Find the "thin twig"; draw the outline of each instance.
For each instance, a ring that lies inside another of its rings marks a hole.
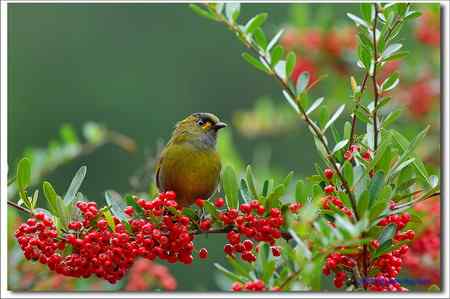
[[[353,145],[355,133],[356,133],[356,118],[357,120],[356,113],[355,113],[359,106],[359,103],[364,92],[366,87],[367,80],[369,76],[369,72],[366,72],[366,73],[362,82],[362,83],[359,95],[357,99],[355,99],[356,105],[354,113],[353,111],[352,121],[350,138],[348,148],[348,150],[350,150],[352,145]]]
[[[377,117],[378,103],[379,95],[376,78],[377,68],[378,57],[377,48],[377,42],[376,35],[378,15],[378,7],[376,3],[374,3],[375,14],[373,27],[372,31],[372,35],[374,51],[374,67],[373,71],[372,78],[374,97],[374,105],[373,118],[374,140],[374,152],[376,152],[378,145],[378,122]]]
[[[290,274],[286,279],[279,287],[280,290],[283,290],[284,286],[285,287],[294,279],[301,273],[301,269],[298,270]]]
[[[30,210],[24,207],[23,207],[12,201],[9,200],[7,201],[8,205],[9,205],[23,212],[27,213],[31,215],[33,215],[33,212]]]
[[[341,181],[346,193],[350,200],[355,217],[356,221],[360,220],[357,211],[356,206],[356,202],[354,196],[348,183],[343,176],[342,172],[339,168],[330,148],[329,148],[324,135],[318,127],[314,123],[309,117],[304,108],[301,104],[297,102],[297,105],[300,111],[299,115],[303,117],[303,118],[307,124],[312,130],[319,141],[322,144],[326,151],[328,159],[335,171]],[[259,48],[250,41],[244,38],[242,40],[245,46],[256,53],[270,69],[270,75],[277,79],[283,88],[289,95],[292,99],[296,99],[297,97],[295,93],[289,85],[288,82],[278,75],[273,67],[265,56],[260,52]],[[216,14],[220,21],[226,25],[230,30],[236,33],[241,36],[245,36],[241,29],[233,24],[229,22],[220,14]]]

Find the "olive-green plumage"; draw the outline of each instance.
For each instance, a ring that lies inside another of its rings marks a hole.
[[[215,191],[219,182],[221,167],[220,158],[215,147],[216,143],[217,131],[226,126],[226,124],[220,121],[218,117],[209,113],[194,113],[178,123],[173,133],[171,138],[161,153],[160,157],[156,166],[156,173],[155,175],[156,183],[160,191],[175,191],[177,195],[177,202],[183,206],[189,206],[198,198],[208,199]]]

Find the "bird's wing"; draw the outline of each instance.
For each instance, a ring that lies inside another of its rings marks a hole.
[[[155,181],[158,189],[161,191],[161,188],[159,178],[159,174],[162,163],[163,158],[164,150],[163,150],[160,155],[156,163],[155,170],[156,168],[155,175]]]

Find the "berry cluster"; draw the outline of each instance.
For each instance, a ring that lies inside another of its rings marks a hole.
[[[404,244],[391,252],[383,254],[371,262],[368,266],[369,271],[377,274],[373,277],[368,277],[362,282],[367,289],[374,291],[403,291],[408,290],[401,286],[396,279],[401,269],[404,259],[409,247]],[[335,273],[334,284],[337,288],[343,287],[347,278],[347,273],[350,273],[355,265],[364,265],[362,259],[370,258],[371,252],[369,252],[367,257],[362,252],[355,254],[343,254],[335,252],[328,256],[322,270],[323,274],[327,276],[333,272]],[[411,216],[407,213],[391,215],[384,218],[377,224],[380,226],[385,226],[392,223],[396,224],[396,232],[393,238],[393,242],[397,242],[405,240],[412,240],[414,237],[414,231],[408,230],[405,232],[400,232],[410,220]],[[381,246],[378,240],[371,240],[369,248],[373,253]]]
[[[235,209],[230,209],[225,212],[220,212],[219,217],[220,221],[226,226],[231,226],[234,228],[226,234],[228,242],[224,247],[224,252],[229,255],[240,254],[242,259],[249,262],[257,261],[254,252],[258,249],[254,245],[253,240],[257,242],[266,242],[272,246],[272,252],[275,257],[280,255],[280,249],[274,245],[276,240],[283,236],[280,229],[284,221],[280,209],[276,208],[272,208],[267,211],[256,199],[249,203],[245,203],[240,206],[239,210]],[[298,211],[300,207],[298,204],[291,204],[290,211]],[[241,242],[241,236],[248,238]]]
[[[157,264],[154,262],[143,258],[139,258],[131,268],[127,284],[125,287],[125,291],[143,291],[148,290],[152,287],[156,287],[161,286],[163,289],[171,291],[175,290],[177,285],[175,278],[172,276],[167,267]]]
[[[239,282],[234,282],[231,287],[233,291],[265,291],[266,289],[264,282],[258,279],[257,280],[246,282],[248,283],[243,284]]]
[[[27,259],[39,260],[43,264],[47,264],[49,269],[66,276],[86,278],[95,275],[112,283],[121,279],[134,262],[135,258],[141,256],[149,260],[153,260],[158,257],[171,263],[180,262],[187,264],[192,263],[194,247],[193,240],[194,236],[190,231],[190,219],[181,213],[181,209],[175,200],[176,196],[174,192],[162,193],[153,200],[137,199],[137,203],[144,211],[146,218],[142,219],[132,218],[135,213],[133,207],[128,207],[123,211],[130,218],[129,224],[121,221],[116,216],[111,217],[114,223],[108,223],[104,213],[98,210],[95,202],[79,202],[75,205],[81,212],[82,220],[70,222],[60,238],[52,220],[43,213],[38,213],[21,225],[16,232],[16,237]],[[200,258],[207,258],[206,248],[199,251]]]

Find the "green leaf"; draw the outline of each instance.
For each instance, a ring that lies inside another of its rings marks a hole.
[[[228,20],[233,23],[238,19],[240,12],[240,3],[236,2],[228,2],[226,3],[225,4],[225,14]]]
[[[370,27],[368,23],[362,19],[357,16],[354,15],[350,13],[347,13],[347,15],[350,19],[354,21],[357,26],[363,26],[370,29]]]
[[[346,160],[343,164],[343,175],[345,179],[351,187],[353,184],[353,168],[350,162]]]
[[[62,138],[66,144],[78,144],[79,142],[76,133],[71,125],[67,124],[64,124],[61,128],[60,130],[60,134]]]
[[[372,208],[369,211],[369,217],[370,221],[374,221],[382,212],[384,212],[388,206],[388,202],[386,201],[376,201]]]
[[[291,97],[287,91],[283,90],[283,94],[286,99],[292,108],[299,114],[300,112],[300,110],[297,102]]]
[[[112,216],[111,212],[107,209],[105,209],[104,211],[103,209],[103,214],[107,222],[109,227],[110,227],[112,231],[115,231],[115,223]]]
[[[378,239],[380,246],[384,245],[387,242],[392,240],[396,232],[397,227],[396,224],[392,223],[390,223],[390,224],[386,226],[379,236]]]
[[[240,182],[240,190],[241,198],[245,201],[243,202],[248,202],[252,200],[252,196],[251,196],[249,191],[249,187],[246,180],[242,178]]]
[[[364,190],[357,200],[357,211],[360,216],[365,214],[365,212],[367,212],[369,204],[369,194],[367,190]]]
[[[43,190],[45,198],[46,198],[51,212],[54,216],[59,217],[61,216],[58,209],[57,198],[57,194],[52,185],[48,181],[44,181],[43,184]]]
[[[393,73],[382,83],[381,88],[382,91],[385,92],[389,91],[393,89],[398,85],[400,81],[399,76],[397,72]]]
[[[374,16],[373,5],[370,3],[362,3],[360,6],[361,13],[365,21],[370,24],[371,23]]]
[[[26,190],[25,189],[29,186],[31,179],[31,163],[29,158],[25,157],[26,158],[23,158],[18,162],[17,169],[16,179],[18,187],[21,192]],[[25,200],[26,200],[26,196],[22,196],[25,198],[21,198]]]
[[[269,245],[266,243],[260,243],[259,247],[259,251],[257,255],[256,268],[257,274],[262,275],[260,274],[264,273],[264,269],[266,265],[266,263],[269,258]]]
[[[265,180],[263,184],[262,195],[264,197],[266,197],[269,191],[270,187],[270,180]]]
[[[267,209],[274,208],[280,208],[281,205],[280,198],[284,195],[286,187],[282,184],[281,184],[277,186],[273,189],[273,190],[269,195],[266,202],[266,207]]]
[[[111,190],[107,190],[106,192],[105,190],[105,198],[108,205],[112,207],[110,209],[112,213],[112,214],[122,221],[127,222],[127,217],[125,213],[124,214],[124,210],[126,207],[125,203],[120,194],[115,191]]]
[[[232,280],[233,281],[238,281],[242,283],[244,283],[246,282],[244,278],[245,277],[243,277],[232,272],[228,270],[219,264],[218,263],[214,263],[214,266],[221,272],[226,276]]]
[[[301,239],[295,231],[291,229],[287,229],[289,233],[297,244],[303,255],[306,259],[311,260],[312,256],[312,254],[308,247],[306,245]]]
[[[64,202],[66,206],[70,204],[74,199],[86,175],[87,170],[87,166],[83,166],[78,169],[78,170],[74,176],[64,197]]]
[[[294,68],[296,64],[296,56],[295,52],[291,51],[288,55],[286,61],[286,77],[290,77]]]
[[[283,34],[285,30],[284,28],[280,30],[272,39],[269,43],[267,47],[267,51],[270,51],[278,42],[280,38]]]
[[[253,36],[254,39],[257,44],[264,50],[267,48],[267,40],[266,36],[264,32],[261,28],[257,28],[254,33]]]
[[[254,199],[258,198],[258,193],[256,188],[255,181],[252,169],[250,165],[248,165],[246,171],[246,177],[249,189],[252,195],[253,199]]]
[[[332,116],[326,124],[323,129],[323,132],[325,132],[337,119],[344,110],[345,108],[345,104],[344,104],[340,106]]]
[[[228,255],[227,254],[226,258],[228,262],[238,274],[244,277],[249,277],[251,272],[253,271],[252,267],[250,264],[243,261],[239,259],[237,259]]]
[[[409,56],[409,52],[407,51],[399,51],[401,52],[397,52],[397,53],[383,59],[383,62],[391,61],[400,59],[407,56],[408,54]]]
[[[408,21],[419,17],[422,15],[421,12],[415,11],[409,11],[404,18],[404,21]]]
[[[218,211],[214,204],[213,204],[209,201],[205,201],[204,203],[204,207],[207,213],[214,219],[218,219],[219,212]]]
[[[144,218],[145,212],[143,208],[136,203],[136,198],[129,194],[125,196],[125,201],[127,205],[133,207],[134,210],[136,215],[139,218]]]
[[[292,178],[294,174],[294,172],[292,171],[290,171],[287,176],[283,179],[282,184],[285,186],[286,190],[289,186],[291,182]]]
[[[190,4],[189,6],[194,12],[200,16],[216,21],[216,19],[213,14],[212,14],[208,11],[203,9],[199,6],[195,4]]]
[[[299,76],[297,80],[296,87],[297,94],[301,94],[306,88],[308,85],[310,78],[309,72],[305,71],[304,70]]]
[[[236,175],[233,169],[229,166],[227,166],[224,170],[222,178],[222,182],[223,188],[225,194],[227,206],[229,209],[234,208],[238,208],[239,204],[239,200],[238,196],[239,188]]]
[[[283,55],[284,50],[282,46],[277,45],[273,50],[271,54],[271,65],[274,66],[278,63]]]
[[[302,180],[298,180],[296,184],[295,198],[297,202],[303,205],[303,206],[306,204],[307,196],[305,182]]]
[[[348,140],[346,139],[344,140],[343,140],[336,144],[335,147],[334,147],[332,152],[333,154],[337,152],[343,148],[348,144]]]
[[[253,34],[257,28],[261,27],[267,19],[268,15],[267,13],[260,13],[248,21],[246,25],[245,26],[245,32],[249,34]]]
[[[323,101],[324,99],[324,97],[319,97],[321,98],[316,99],[311,105],[306,112],[307,116],[308,115],[318,108]]]
[[[402,48],[402,44],[396,43],[389,45],[384,51],[381,56],[381,59],[385,59],[391,56],[396,52]]]
[[[245,52],[246,53],[242,53],[242,56],[246,61],[257,69],[265,73],[269,73],[265,65],[264,67],[264,64],[251,55]]]
[[[276,75],[282,79],[284,82],[286,79],[286,63],[283,59],[276,64],[274,68]]]
[[[383,121],[382,123],[384,128],[386,128],[390,126],[392,124],[400,117],[402,113],[402,109],[397,109],[389,113]]]
[[[378,198],[379,194],[379,193],[382,189],[384,184],[384,180],[385,176],[383,171],[380,170],[376,172],[376,173],[370,182],[368,192],[369,192],[368,205],[369,210],[372,206],[374,202],[374,200]]]
[[[372,61],[372,54],[369,48],[368,48],[362,44],[360,44],[358,48],[358,58],[359,58],[366,69],[369,69],[370,66]]]

